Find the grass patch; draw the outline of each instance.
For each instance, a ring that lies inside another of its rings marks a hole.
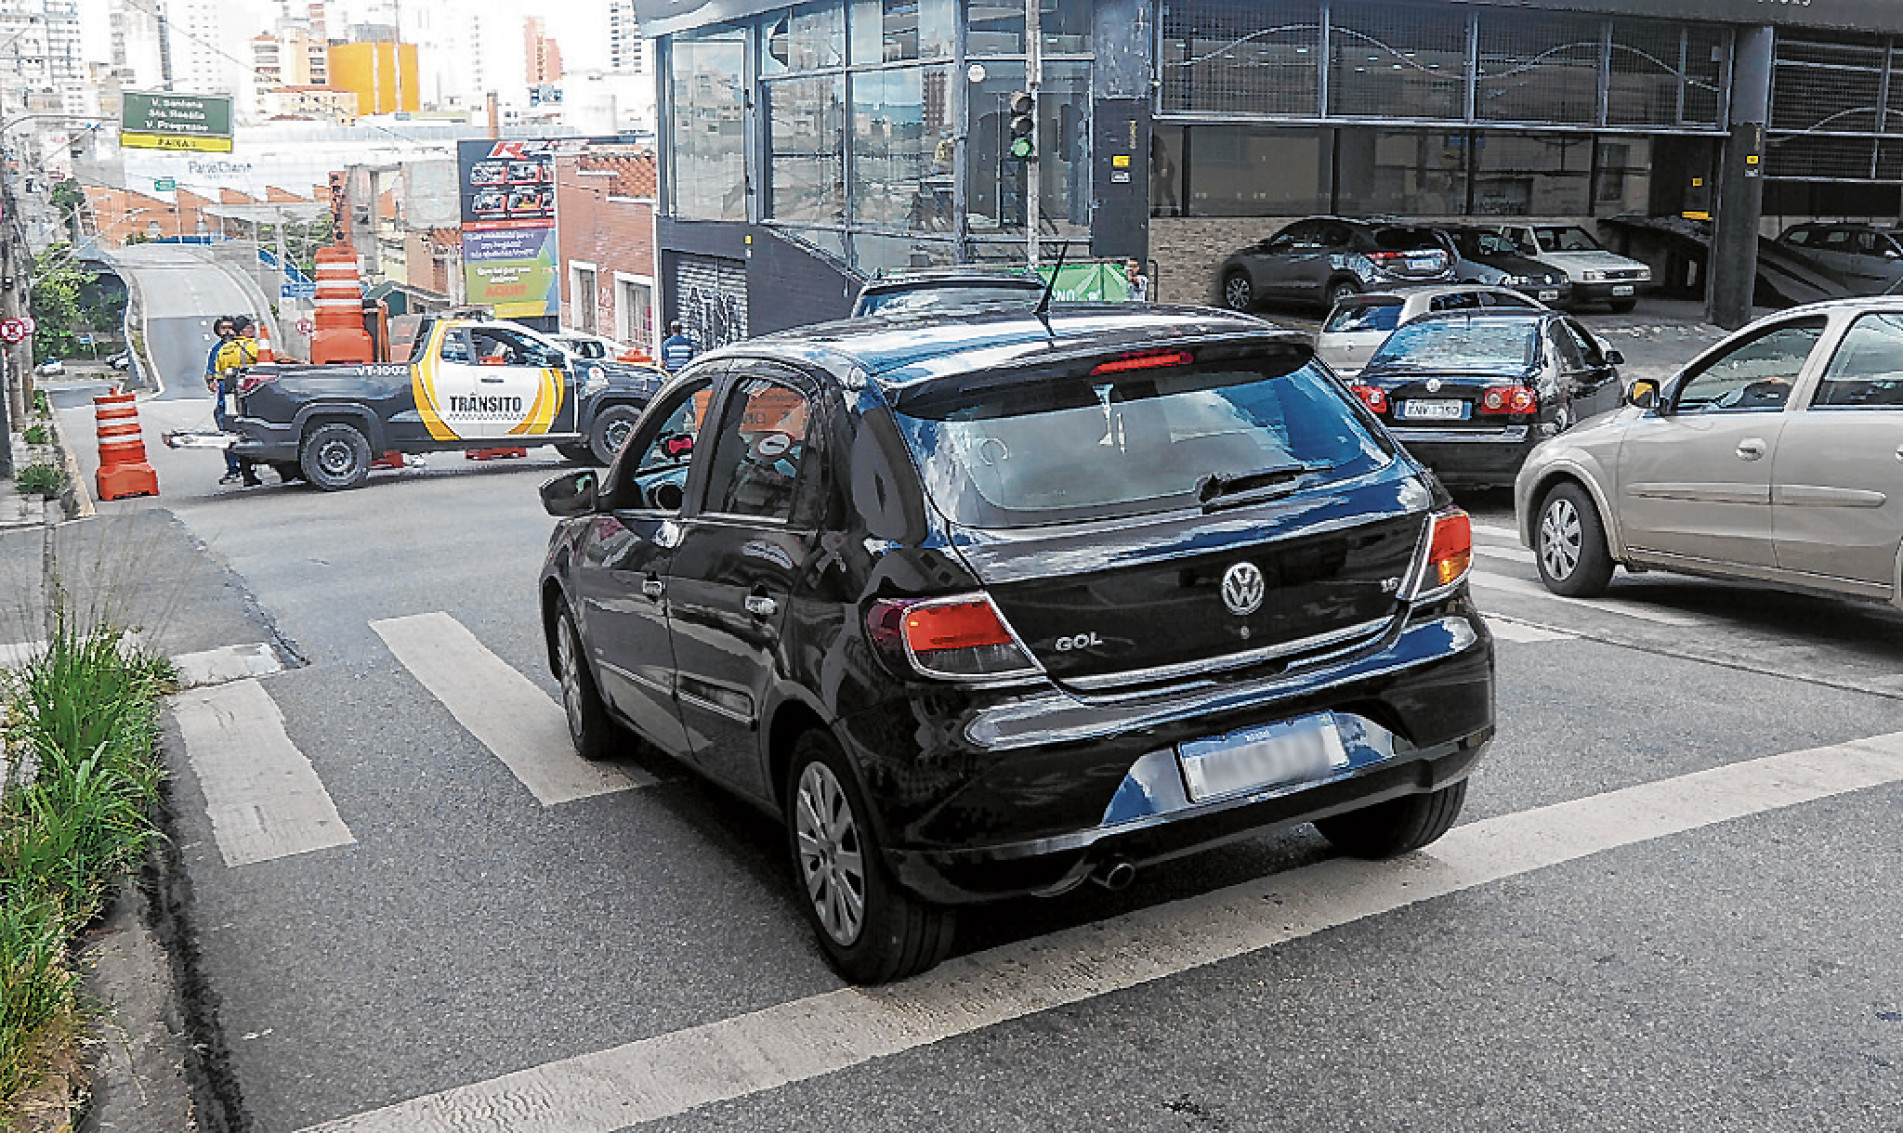
[[[136,866],[157,834],[151,818],[163,772],[155,751],[159,700],[176,677],[169,662],[132,648],[120,630],[103,628],[82,632],[62,623],[43,656],[22,669],[4,674],[8,771],[0,786],[0,1128],[10,1128],[26,1096],[52,1067],[70,1064],[72,1051],[88,1020],[79,997],[79,974],[72,966],[72,942],[101,912],[122,878]]]
[[[45,445],[51,443],[50,433],[44,424],[36,423],[27,428],[24,432],[23,437],[26,442],[31,445]]]
[[[56,497],[62,492],[65,480],[63,471],[56,465],[48,463],[39,463],[17,470],[15,481],[17,491],[30,494],[36,493],[48,498]]]
[[[38,416],[45,417],[51,417],[51,409],[47,394],[44,390],[35,390],[33,394],[33,413]]]

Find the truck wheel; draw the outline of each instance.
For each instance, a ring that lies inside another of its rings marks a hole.
[[[632,432],[639,417],[639,411],[632,406],[616,405],[606,408],[597,416],[589,437],[589,447],[596,461],[603,466],[610,464]]]
[[[592,466],[597,464],[592,448],[587,443],[563,443],[554,446],[559,454],[568,461],[579,464]]]
[[[310,483],[327,492],[359,487],[367,481],[372,457],[371,446],[362,432],[353,425],[334,422],[318,426],[307,435],[302,446],[299,463],[305,477]]]

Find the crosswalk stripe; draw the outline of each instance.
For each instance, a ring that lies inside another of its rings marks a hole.
[[[587,762],[574,753],[562,709],[546,693],[480,643],[468,629],[446,613],[436,612],[370,622],[394,655],[462,725],[502,761],[544,806],[651,785],[656,781],[642,772]]]
[[[1476,542],[1472,548],[1474,554],[1481,557],[1509,561],[1526,565],[1536,565],[1536,559],[1532,552],[1519,547],[1500,547]]]
[[[1552,593],[1542,585],[1522,579],[1475,569],[1470,576],[1472,584],[1478,587],[1593,609],[1665,625],[1684,628],[1703,626],[1707,623],[1701,618],[1646,604],[1606,598],[1597,599],[1567,598]]]
[[[310,763],[288,736],[281,712],[258,679],[249,679],[175,694],[170,700],[189,760],[204,793],[216,843],[227,866],[235,867],[356,842]]]
[[[1508,540],[1517,546],[1520,541],[1520,534],[1516,528],[1470,521],[1471,529],[1474,533],[1488,535]]]
[[[190,688],[247,678],[262,677],[282,670],[283,666],[270,644],[259,643],[247,645],[235,645],[172,657],[180,688]]]
[[[1489,615],[1485,619],[1490,630],[1497,639],[1519,644],[1535,644],[1566,640],[1578,640],[1576,635],[1552,630],[1542,627]]]
[[[1903,732],[1834,746],[1766,757],[1459,826],[1427,850],[1388,863],[1336,859],[949,961],[920,978],[882,989],[843,988],[727,1019],[549,1063],[310,1127],[303,1133],[607,1133],[824,1075],[1024,1017],[1165,978],[1429,900],[1617,848],[1903,780]]]

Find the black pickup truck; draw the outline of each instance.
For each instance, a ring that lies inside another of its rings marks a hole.
[[[363,485],[376,456],[390,452],[414,453],[552,444],[572,461],[605,465],[612,460],[647,401],[665,379],[664,371],[625,363],[583,359],[516,323],[441,317],[422,323],[408,347],[407,361],[319,365],[267,364],[251,367],[239,377],[230,429],[240,437],[232,447],[240,457],[271,465],[288,478],[302,478],[327,491]]]

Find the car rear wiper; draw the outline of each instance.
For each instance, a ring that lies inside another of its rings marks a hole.
[[[1197,497],[1206,512],[1252,503],[1297,488],[1301,480],[1310,475],[1331,471],[1338,466],[1328,462],[1309,462],[1278,465],[1230,476],[1212,473],[1202,478],[1197,484]]]

